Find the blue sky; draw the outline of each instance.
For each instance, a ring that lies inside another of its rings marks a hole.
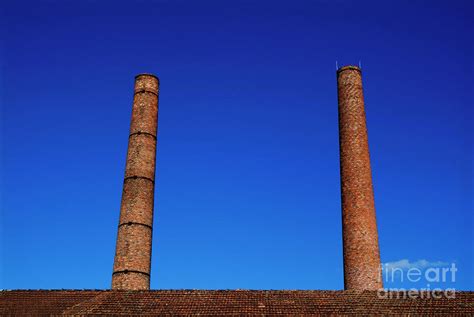
[[[336,81],[335,65],[362,63],[368,127],[382,262],[424,267],[457,264],[456,282],[440,285],[473,290],[472,111],[472,3],[468,1],[290,1],[155,1],[121,3],[101,1],[9,1],[1,4],[1,158],[0,289],[110,288],[135,74],[146,72],[156,73],[161,79],[157,172],[151,288],[235,289],[343,289]],[[398,287],[403,284],[396,281],[386,287]]]

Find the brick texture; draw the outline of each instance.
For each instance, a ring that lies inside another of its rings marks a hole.
[[[150,283],[153,215],[155,171],[158,115],[159,81],[157,77],[147,74],[136,75],[128,149],[117,239],[112,281],[112,289],[141,290],[149,289]]]
[[[474,312],[474,292],[455,292],[455,298],[441,297],[437,299],[430,297],[428,293],[418,293],[416,298],[405,298],[398,293],[390,292],[390,296],[380,298],[378,291],[319,291],[307,290],[303,291],[235,290],[175,290],[129,291],[112,290],[104,291],[70,290],[19,290],[17,291],[0,291],[0,316],[84,316],[88,315],[99,316],[262,316],[344,316],[348,315],[363,316],[472,316]]]
[[[340,161],[342,208],[343,232],[344,279],[345,289],[352,290],[374,290],[382,287],[382,283],[380,267],[380,259],[373,190],[368,141],[362,84],[361,71],[357,66],[344,66],[337,71],[339,123]]]

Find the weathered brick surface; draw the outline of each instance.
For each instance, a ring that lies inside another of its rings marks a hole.
[[[130,131],[131,134],[139,132],[144,133],[148,133],[156,136],[156,123],[158,119],[158,115],[157,102],[158,97],[154,92],[158,93],[158,87],[154,87],[152,91],[144,90],[139,90],[135,89],[134,104],[132,115],[132,119]],[[140,76],[139,78],[136,80],[140,80]]]
[[[129,272],[126,274],[117,274],[112,281],[112,289],[123,290],[136,290],[149,289],[149,285],[150,281],[149,276],[139,273],[133,272]],[[138,289],[137,285],[141,286]],[[146,287],[142,286],[146,285]]]
[[[284,290],[278,291],[258,290],[183,290],[129,291],[112,290],[102,291],[72,290],[18,290],[16,291],[0,291],[0,316],[56,316],[60,315],[71,316],[184,316],[348,316],[474,316],[474,292],[455,292],[455,298],[440,297],[436,299],[421,291],[415,299],[401,297],[399,293],[390,292],[386,298],[381,298],[377,291],[294,291]]]
[[[152,227],[153,221],[153,205],[154,201],[153,197],[154,189],[154,184],[147,179],[139,178],[127,178],[124,182],[120,215],[120,224],[132,222],[145,224]]]
[[[124,224],[119,226],[116,255],[114,266],[114,272],[132,271],[149,274],[151,266],[150,263],[152,232],[150,227],[139,224]]]
[[[380,259],[373,190],[364,104],[361,73],[360,68],[353,66],[341,67],[337,72],[339,117],[340,161],[342,205],[343,231],[344,273],[345,289],[372,290],[381,288],[382,284],[380,268]]]
[[[136,177],[145,177],[153,181],[155,174],[156,143],[156,140],[147,134],[132,134],[129,138],[128,152],[126,165],[125,178]]]
[[[159,82],[157,77],[147,74],[141,74],[136,77],[127,158],[118,232],[112,282],[112,289],[138,290],[149,289],[150,281],[152,236],[154,192],[157,132],[158,108]]]

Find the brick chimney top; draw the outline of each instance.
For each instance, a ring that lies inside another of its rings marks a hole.
[[[352,65],[345,65],[347,66],[343,66],[338,69],[337,68],[337,72],[338,74],[343,71],[348,70],[355,70],[361,72],[361,71],[360,67]]]
[[[156,78],[159,81],[158,75],[157,77],[156,75],[149,73],[140,73],[136,75],[135,78],[137,78],[143,76],[148,76]]]

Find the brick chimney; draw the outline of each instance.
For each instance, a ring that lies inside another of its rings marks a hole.
[[[121,205],[115,256],[112,279],[112,289],[142,290],[150,288],[150,279],[154,198],[155,166],[157,135],[159,80],[156,76],[148,74],[136,75],[131,123]]]
[[[342,205],[344,276],[345,290],[375,290],[383,287],[380,268],[380,258],[373,189],[370,162],[363,93],[361,71],[359,67],[351,66],[345,66],[337,69],[339,126],[341,187]]]

